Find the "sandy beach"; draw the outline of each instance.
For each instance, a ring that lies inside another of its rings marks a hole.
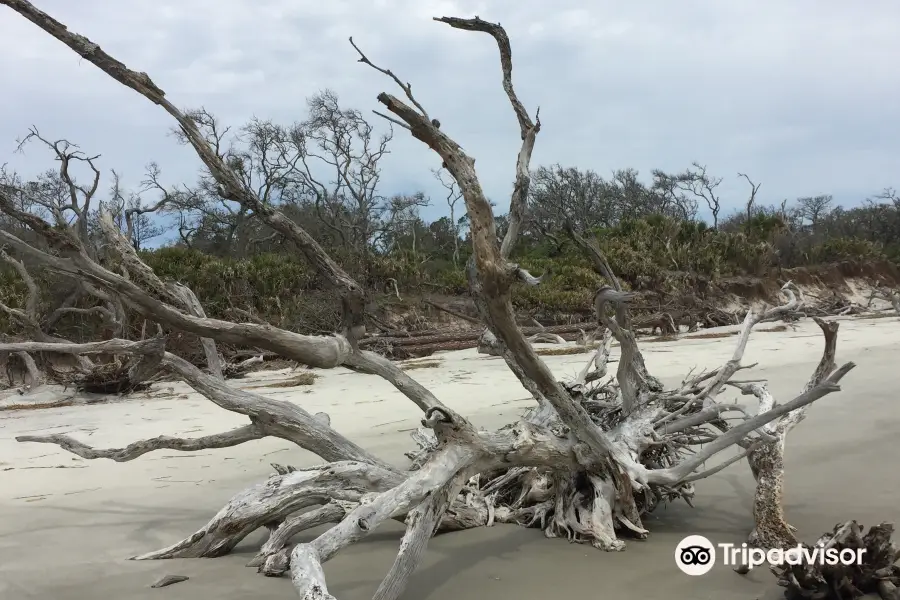
[[[122,446],[138,439],[164,434],[194,437],[242,425],[243,418],[221,410],[180,383],[162,383],[125,401],[80,407],[0,412],[0,599],[74,600],[167,598],[173,600],[285,599],[295,597],[288,579],[267,579],[244,566],[266,535],[262,530],[248,537],[234,554],[225,558],[134,562],[126,557],[160,548],[189,535],[211,518],[234,493],[269,476],[272,462],[302,466],[321,461],[283,441],[268,439],[227,449],[188,453],[160,450],[127,463],[83,460],[48,444],[17,444],[15,435],[65,432],[97,447]],[[652,533],[647,541],[629,541],[626,552],[608,553],[557,539],[545,539],[540,531],[505,525],[439,536],[431,541],[425,560],[402,598],[410,600],[493,599],[538,600],[562,593],[579,598],[775,599],[783,596],[772,575],[760,568],[743,577],[718,564],[709,575],[691,578],[677,570],[672,554],[679,539],[697,533],[717,542],[742,542],[753,524],[749,508],[754,484],[745,461],[699,484],[694,509],[682,503],[659,509],[643,522]],[[900,429],[896,387],[900,341],[900,320],[841,318],[837,363],[852,360],[859,366],[844,379],[842,391],[816,402],[806,419],[788,438],[786,515],[807,542],[851,517],[868,526],[884,520],[900,522],[899,477],[893,470],[900,453],[896,443]],[[233,385],[298,403],[310,412],[328,412],[334,428],[393,463],[404,464],[403,452],[414,448],[408,432],[418,425],[419,410],[382,379],[341,369],[319,372],[314,385],[294,388],[263,387],[292,377],[287,371],[258,373]],[[435,355],[441,366],[410,372],[443,401],[482,427],[495,427],[511,421],[532,401],[500,359],[477,355],[475,349]],[[743,378],[767,378],[777,399],[786,401],[797,395],[821,356],[822,336],[813,321],[803,321],[793,330],[764,332],[773,325],[760,325],[751,338],[743,363],[760,363]],[[368,600],[393,560],[403,526],[393,521],[324,565],[331,593],[342,600]],[[676,384],[691,369],[715,368],[730,357],[736,338],[694,339],[684,333],[678,341],[641,344],[649,370],[668,384]],[[588,355],[546,356],[545,360],[560,379],[576,375]],[[163,574],[187,575],[191,580],[162,589],[148,587]]]

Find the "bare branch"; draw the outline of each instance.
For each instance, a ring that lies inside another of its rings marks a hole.
[[[16,442],[29,442],[54,444],[69,452],[86,459],[106,458],[118,462],[125,462],[133,460],[147,453],[161,449],[168,449],[188,452],[206,449],[215,449],[235,446],[250,441],[263,438],[269,434],[252,424],[226,432],[192,439],[163,436],[132,443],[123,448],[97,449],[76,440],[66,435],[57,434],[44,436],[16,436]]]
[[[571,220],[567,220],[565,224],[566,232],[570,237],[585,253],[591,261],[594,268],[598,273],[605,277],[613,289],[620,292],[622,291],[621,285],[612,270],[605,256],[595,241],[587,239],[577,232]]]
[[[77,243],[88,249],[89,228],[88,223],[92,201],[99,187],[100,171],[93,163],[100,156],[87,156],[74,144],[65,139],[51,141],[43,137],[35,127],[31,127],[28,135],[19,142],[17,151],[24,152],[24,147],[29,141],[36,139],[52,150],[60,165],[58,173],[43,182],[47,185],[37,187],[35,201],[46,208],[53,216],[57,224],[62,228],[73,232]],[[87,164],[93,173],[91,187],[79,186],[70,170],[73,161]],[[66,216],[68,211],[76,215],[71,224]]]
[[[749,177],[749,176],[743,173],[738,173],[738,177],[743,177],[751,187],[751,192],[746,205],[746,216],[748,227],[752,216],[752,210],[761,184],[755,184]]]
[[[478,17],[467,19],[452,17],[435,17],[433,20],[447,24],[453,28],[471,31],[477,31],[487,33],[495,39],[499,49],[503,79],[503,86],[518,120],[522,141],[526,138],[528,132],[540,126],[531,120],[524,106],[519,100],[514,90],[512,79],[512,56],[510,40],[504,28],[498,23],[491,23]]]
[[[199,300],[191,289],[184,285],[176,283],[168,286],[169,290],[180,299],[183,306],[193,315],[200,318],[206,318],[206,314]],[[201,338],[201,342],[207,361],[207,365],[212,375],[217,378],[224,379],[222,363],[222,359],[218,352],[214,340],[207,338]]]
[[[21,253],[26,254],[54,270],[75,277],[87,278],[97,284],[114,291],[145,317],[156,320],[178,329],[227,343],[264,348],[301,363],[324,368],[332,368],[344,362],[353,349],[347,339],[341,336],[307,336],[268,326],[247,323],[237,324],[216,319],[196,317],[187,314],[149,295],[134,283],[101,267],[77,251],[70,254],[71,258],[60,258],[40,251],[5,231],[0,231],[0,238]],[[32,225],[36,230],[50,239],[54,239],[54,234],[41,219]],[[11,207],[0,192],[0,208],[6,212]],[[62,250],[71,247],[65,239],[60,239],[58,247]]]
[[[65,26],[34,6],[26,0],[2,0],[5,4],[66,45],[75,52],[102,70],[118,82],[134,90],[152,102],[164,108],[178,123],[183,133],[220,187],[220,194],[223,198],[237,202],[253,213],[270,227],[294,242],[314,267],[333,285],[342,291],[345,319],[345,336],[353,343],[363,335],[365,329],[364,312],[364,291],[321,247],[304,229],[270,205],[263,203],[253,191],[246,187],[237,175],[216,152],[197,127],[196,123],[167,100],[163,91],[155,85],[147,74],[129,70],[125,65],[112,57],[87,38],[68,31]],[[71,240],[65,243],[71,247]]]
[[[726,448],[739,442],[748,434],[773,420],[794,410],[804,407],[828,394],[841,390],[837,384],[846,374],[856,366],[853,362],[846,363],[818,385],[802,394],[790,402],[775,407],[765,413],[747,420],[717,438],[698,452],[691,458],[670,469],[649,471],[646,479],[647,483],[658,483],[670,485],[683,481],[690,473],[711,457]]]
[[[445,166],[458,183],[463,194],[471,221],[471,235],[474,251],[473,273],[470,277],[470,283],[480,311],[491,332],[500,340],[508,351],[504,353],[504,358],[525,387],[541,398],[548,400],[564,423],[568,426],[599,456],[618,452],[592,422],[583,408],[575,403],[537,355],[517,326],[511,305],[509,289],[517,267],[509,265],[501,255],[491,206],[484,194],[474,170],[474,160],[465,153],[459,145],[422,115],[391,95],[382,92],[377,98],[388,110],[410,125],[411,134],[439,154]]]
[[[39,317],[38,310],[38,306],[40,295],[38,288],[34,280],[22,262],[8,255],[4,248],[0,248],[0,257],[14,268],[25,284],[27,293],[25,301],[24,312],[20,311],[15,311],[20,319],[24,320],[26,325],[33,327],[38,327]],[[4,309],[12,314],[14,311],[10,309]]]
[[[785,442],[787,433],[804,418],[808,405],[794,409],[764,426],[764,431],[775,438],[748,453],[748,461],[756,482],[753,507],[755,526],[749,537],[749,542],[769,548],[789,548],[798,545],[793,529],[787,522],[784,511],[783,499]],[[835,322],[828,323],[816,317],[816,322],[823,332],[825,344],[821,360],[804,389],[804,394],[823,385],[829,377],[837,375],[834,360],[839,323]],[[764,384],[756,383],[740,386],[744,393],[754,394],[759,400],[757,416],[764,416],[775,409],[775,400]]]
[[[274,475],[264,482],[234,495],[227,504],[209,523],[189,537],[165,548],[136,556],[134,560],[205,557],[210,558],[227,554],[250,533],[273,522],[279,522],[302,509],[327,503],[333,500],[359,502],[364,495],[402,485],[403,476],[391,470],[362,462],[342,461],[293,471],[282,475]]]
[[[366,373],[378,375],[394,385],[397,389],[411,400],[421,409],[425,411],[435,408],[450,410],[426,388],[410,377],[398,366],[385,357],[370,351],[360,351],[346,356],[344,364]]]
[[[222,380],[205,374],[185,360],[170,353],[163,353],[161,359],[163,364],[177,373],[194,389],[222,408],[248,417],[269,435],[288,440],[319,455],[326,460],[355,460],[392,469],[385,463],[364,449],[340,435],[328,425],[305,411],[298,405],[273,399],[230,387]],[[0,352],[39,351],[79,354],[91,353],[106,354],[159,355],[164,339],[155,338],[138,342],[117,339],[82,344],[25,342],[0,344]]]
[[[279,576],[286,572],[289,568],[291,546],[289,545],[291,538],[303,531],[328,523],[337,523],[346,516],[346,510],[340,503],[333,501],[320,507],[289,518],[282,523],[273,531],[256,556],[246,566],[257,566],[259,571],[269,576]]]
[[[404,83],[389,69],[384,69],[379,67],[370,61],[354,42],[352,36],[348,39],[350,43],[360,56],[358,62],[365,64],[387,76],[394,80],[397,84],[404,92],[406,96],[421,113],[422,117],[429,118],[427,112],[424,108],[413,96],[410,83]],[[393,122],[394,120],[384,115],[380,115]],[[408,128],[408,126],[398,123],[402,126]]]
[[[650,391],[661,391],[662,387],[661,383],[649,374],[633,333],[629,328],[627,303],[636,297],[635,293],[617,291],[608,286],[603,286],[594,295],[595,313],[599,322],[606,326],[620,343],[621,355],[617,371],[617,379],[621,392],[622,410],[629,415],[646,398]],[[607,314],[606,303],[614,303],[617,317],[613,318]]]
[[[322,585],[320,581],[310,580],[310,574],[316,572],[314,567],[330,559],[345,547],[367,536],[381,524],[396,514],[404,514],[413,506],[421,502],[435,490],[445,485],[461,471],[471,465],[476,456],[471,449],[452,444],[439,449],[422,468],[414,472],[401,484],[375,497],[369,502],[362,504],[348,514],[338,525],[330,529],[308,544],[297,544],[291,555],[292,579],[301,599],[311,592],[312,588]]]
[[[464,482],[462,476],[457,476],[455,480],[447,483],[431,494],[418,506],[411,511],[407,517],[407,528],[400,545],[400,550],[392,566],[374,595],[372,600],[395,600],[402,595],[410,577],[419,565],[428,543],[440,524],[442,516],[458,493]]]
[[[721,210],[721,198],[717,190],[718,186],[722,183],[722,178],[712,177],[707,172],[707,167],[696,162],[692,163],[693,170],[689,169],[676,177],[678,186],[683,190],[692,194],[696,197],[704,200],[713,216],[713,228],[718,230],[719,222],[719,214]]]
[[[379,111],[373,110],[372,112],[378,116],[383,118],[388,121],[392,123],[402,127],[408,130],[410,129],[408,125],[402,122]]]
[[[743,322],[736,347],[732,357],[717,373],[709,382],[700,397],[715,397],[726,383],[738,370],[752,329],[755,325],[765,320],[773,320],[795,311],[802,305],[802,301],[796,297],[793,290],[797,289],[792,282],[787,282],[782,286],[781,290],[789,299],[786,304],[764,310],[754,309],[749,310]]]
[[[503,78],[502,83],[519,124],[522,143],[516,163],[516,177],[510,203],[508,228],[501,245],[501,255],[505,260],[510,258],[525,218],[528,192],[530,184],[530,162],[536,137],[540,130],[540,108],[536,110],[535,121],[531,120],[526,109],[519,99],[514,89],[512,79],[512,55],[510,42],[506,31],[498,24],[491,23],[476,17],[472,19],[464,19],[452,17],[440,17],[433,20],[445,23],[456,29],[488,33],[495,39],[499,50]]]

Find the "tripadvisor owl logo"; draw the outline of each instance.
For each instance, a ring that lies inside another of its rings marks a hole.
[[[705,575],[715,566],[716,558],[714,545],[705,536],[691,535],[680,541],[675,550],[675,561],[679,569],[686,574],[693,576]]]
[[[831,565],[861,565],[866,548],[841,548],[814,546],[810,547],[799,545],[795,548],[783,549],[776,548],[767,550],[742,544],[722,543],[715,545],[704,536],[692,535],[681,540],[675,550],[675,561],[679,569],[687,575],[696,576],[707,574],[715,565],[718,557],[723,565],[734,567],[743,566],[751,568],[765,564],[776,565],[795,565],[806,564]]]

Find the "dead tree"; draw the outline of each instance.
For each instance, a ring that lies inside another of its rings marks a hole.
[[[875,299],[879,299],[889,302],[891,306],[898,316],[900,316],[900,291],[892,289],[889,286],[883,285],[883,280],[878,282],[879,284],[873,287],[871,290],[866,307],[867,309],[871,307]]]
[[[433,174],[447,191],[446,201],[450,212],[449,216],[450,222],[450,226],[453,236],[453,251],[452,255],[454,265],[458,265],[459,261],[459,235],[460,225],[456,217],[456,205],[463,198],[454,179],[445,179],[442,170],[433,170]]]
[[[24,283],[26,292],[21,307],[12,307],[0,302],[0,308],[22,332],[25,338],[36,341],[54,343],[68,343],[69,340],[50,334],[47,323],[55,314],[76,313],[87,315],[99,315],[106,328],[120,332],[124,316],[121,303],[113,301],[107,293],[98,291],[98,296],[106,303],[86,308],[61,305],[47,319],[41,312],[39,287],[24,261],[14,258],[4,248],[0,248],[0,258],[14,269]],[[93,384],[104,377],[101,373],[110,374],[119,363],[99,365],[84,356],[76,356],[73,365],[60,365],[60,355],[55,353],[40,354],[37,362],[32,355],[20,351],[16,355],[21,361],[27,376],[23,381],[25,390],[32,391],[47,381],[47,374],[53,379],[68,384],[75,384],[77,388],[93,391],[98,391]],[[10,385],[14,384],[12,371],[7,363]],[[80,244],[80,238],[73,234],[72,239]],[[91,289],[89,285],[79,284],[82,289]]]
[[[885,600],[896,598],[896,579],[900,569],[893,564],[900,556],[900,552],[889,543],[894,528],[886,522],[873,527],[863,536],[863,527],[853,520],[834,527],[834,532],[824,534],[814,546],[837,548],[865,548],[866,552],[884,556],[885,563],[871,570],[867,564],[859,567],[843,565],[813,565],[801,564],[772,567],[780,585],[787,588],[789,596],[801,598],[822,598],[833,594],[839,597],[854,598],[866,593],[879,592]],[[750,544],[762,548],[790,551],[804,545],[795,535],[797,529],[788,524],[783,508],[785,442],[787,434],[804,419],[807,407],[802,407],[766,424],[762,429],[772,440],[761,444],[748,454],[748,460],[757,485],[753,505],[755,527],[747,539]],[[803,393],[816,388],[836,372],[835,356],[839,323],[813,318],[824,334],[824,349],[822,358],[804,388]],[[754,395],[759,401],[758,414],[765,414],[777,405],[765,383],[732,384],[744,393]],[[745,565],[737,571],[745,574],[749,570]]]
[[[749,176],[743,173],[739,173],[736,175],[745,179],[751,187],[751,191],[746,204],[746,227],[749,229],[757,194],[761,184],[757,184],[752,181]]]
[[[822,219],[831,211],[833,200],[832,195],[817,195],[819,196],[797,198],[797,208],[799,216],[804,220],[808,219],[813,233],[819,233],[818,227]]]
[[[498,42],[505,89],[520,125],[522,137],[507,233],[498,243],[493,214],[473,169],[474,162],[415,99],[408,84],[362,55],[360,60],[394,79],[404,91],[406,102],[383,92],[377,97],[395,121],[436,152],[458,183],[471,218],[473,255],[468,268],[473,297],[505,361],[537,404],[518,422],[494,431],[479,430],[389,361],[357,347],[365,328],[361,288],[298,226],[244,185],[208,145],[195,126],[144,73],[133,72],[86,38],[75,34],[25,0],[0,0],[118,81],[165,109],[176,121],[227,196],[297,245],[323,277],[342,292],[344,311],[343,331],[330,336],[306,336],[255,323],[235,323],[194,315],[96,263],[71,241],[71,234],[19,209],[0,192],[0,209],[46,239],[56,253],[35,249],[10,233],[0,232],[0,239],[14,250],[63,274],[78,273],[117,296],[148,319],[219,341],[263,348],[308,365],[326,368],[342,365],[382,376],[423,410],[423,428],[413,435],[421,447],[410,470],[399,470],[332,430],[325,415],[310,415],[299,406],[238,390],[164,351],[164,337],[142,342],[112,340],[81,345],[34,342],[1,345],[0,351],[125,352],[165,365],[217,405],[248,417],[249,424],[231,431],[195,439],[159,437],[116,449],[95,449],[65,436],[28,436],[18,441],[53,443],[83,457],[125,461],[158,448],[185,450],[228,447],[265,436],[281,437],[320,456],[327,464],[306,469],[279,466],[268,480],[237,494],[206,526],[183,540],[134,558],[212,557],[226,554],[251,532],[267,525],[273,533],[253,561],[267,576],[288,573],[302,599],[330,600],[321,564],[391,519],[403,518],[408,526],[396,559],[373,598],[388,600],[399,597],[434,532],[509,522],[542,528],[548,537],[562,536],[607,550],[622,550],[620,534],[647,537],[640,517],[662,503],[694,495],[692,482],[710,475],[777,440],[761,428],[839,389],[837,384],[855,365],[846,363],[796,398],[757,414],[716,398],[737,370],[754,323],[781,308],[748,312],[733,358],[720,369],[688,380],[678,390],[659,390],[650,381],[634,347],[619,361],[632,363],[609,381],[591,380],[589,367],[572,383],[557,382],[516,325],[509,294],[515,280],[537,285],[541,281],[508,260],[521,223],[528,186],[528,163],[541,122],[531,119],[512,87],[510,41],[501,26],[481,20],[444,17],[436,20],[458,29],[488,33]],[[633,343],[622,308],[632,295],[607,287],[597,294],[597,317],[620,339]],[[884,567],[880,581],[895,586],[900,575],[889,567],[896,551],[873,553],[868,573]],[[291,546],[288,541],[296,532],[324,523],[337,523],[312,541]],[[710,470],[698,471],[710,457],[736,444],[745,451]],[[589,364],[605,363],[609,348],[604,343]],[[787,287],[788,310],[798,302]],[[890,549],[890,540],[881,536],[881,550]],[[606,306],[613,305],[617,316],[606,315]]]
[[[721,206],[721,198],[717,190],[718,186],[722,183],[722,178],[710,176],[707,171],[707,167],[696,162],[692,162],[692,167],[677,176],[679,188],[684,191],[692,194],[697,198],[705,201],[712,215],[714,229],[718,229]]]
[[[112,170],[113,181],[110,188],[110,198],[104,204],[103,208],[110,213],[115,223],[136,250],[140,250],[146,241],[162,235],[164,229],[153,221],[151,216],[169,209],[170,197],[165,194],[154,203],[145,206],[140,193],[131,193],[126,199],[125,192],[121,185],[121,178],[116,171]],[[155,169],[156,165],[149,165],[148,171]]]
[[[22,183],[14,176],[8,178],[6,189],[19,193],[24,203],[20,208],[47,215],[56,228],[70,233],[70,240],[89,257],[118,269],[127,276],[143,279],[151,291],[173,299],[185,309],[198,316],[205,316],[200,302],[188,287],[175,283],[164,283],[137,257],[135,232],[141,217],[164,206],[168,202],[165,198],[148,209],[136,204],[126,207],[122,199],[118,175],[113,171],[112,199],[108,202],[96,202],[101,174],[96,162],[100,155],[86,156],[77,145],[63,139],[51,141],[41,136],[33,126],[18,146],[21,151],[30,141],[37,140],[52,150],[59,165],[58,171],[45,173],[38,181]],[[100,317],[106,337],[125,338],[127,322],[126,308],[120,298],[79,277],[69,278],[75,284],[72,292],[46,316],[40,312],[40,291],[25,262],[12,257],[0,248],[0,257],[15,270],[25,285],[26,296],[20,309],[0,304],[0,308],[24,329],[26,337],[42,342],[69,341],[49,333],[64,315],[73,314]],[[79,355],[73,369],[60,369],[52,358],[42,365],[55,380],[91,391],[131,391],[143,383],[127,379],[130,366],[113,357],[111,362],[97,364]],[[210,371],[214,376],[222,377],[222,364],[213,340],[204,337],[201,341]],[[74,164],[87,164],[91,174],[90,185],[83,185],[72,170]],[[107,243],[97,245],[94,227]],[[121,224],[114,223],[114,216],[124,220]],[[37,366],[32,359],[29,369]]]

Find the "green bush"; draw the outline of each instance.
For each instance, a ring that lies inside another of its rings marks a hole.
[[[876,260],[886,258],[883,249],[879,244],[866,240],[855,238],[831,238],[811,248],[809,253],[809,259],[811,263],[836,262],[850,260]]]
[[[849,260],[866,261],[900,257],[897,244],[885,249],[880,244],[854,237],[833,237],[817,241],[811,235],[795,236],[778,216],[755,215],[748,224],[718,232],[702,222],[680,221],[657,214],[644,218],[627,220],[616,227],[592,231],[615,272],[626,286],[676,291],[677,273],[689,273],[712,278],[739,275],[761,275],[773,266],[790,267]],[[169,247],[140,253],[143,259],[163,279],[178,280],[192,288],[212,318],[234,318],[231,307],[252,312],[276,325],[306,332],[325,332],[337,328],[341,316],[337,292],[328,288],[296,249],[257,254],[245,259],[225,258],[186,248]],[[514,259],[536,276],[551,270],[551,276],[540,286],[517,285],[513,297],[517,310],[558,314],[584,313],[602,280],[580,249],[561,233],[556,240],[523,236],[518,245]],[[350,248],[331,249],[334,259],[369,288],[373,300],[389,298],[386,283],[395,278],[404,300],[426,294],[464,295],[469,292],[464,262],[471,250],[464,245],[460,263],[455,265],[447,250],[433,250],[433,254],[398,249],[382,255],[374,251],[362,258],[352,258]],[[11,307],[23,307],[27,290],[18,274],[7,264],[0,264],[0,302]],[[60,278],[36,268],[31,272],[42,291],[42,312],[72,287],[60,284]],[[67,316],[58,327],[75,337],[93,339],[100,326],[93,317]],[[17,330],[4,311],[0,311],[0,331]]]

